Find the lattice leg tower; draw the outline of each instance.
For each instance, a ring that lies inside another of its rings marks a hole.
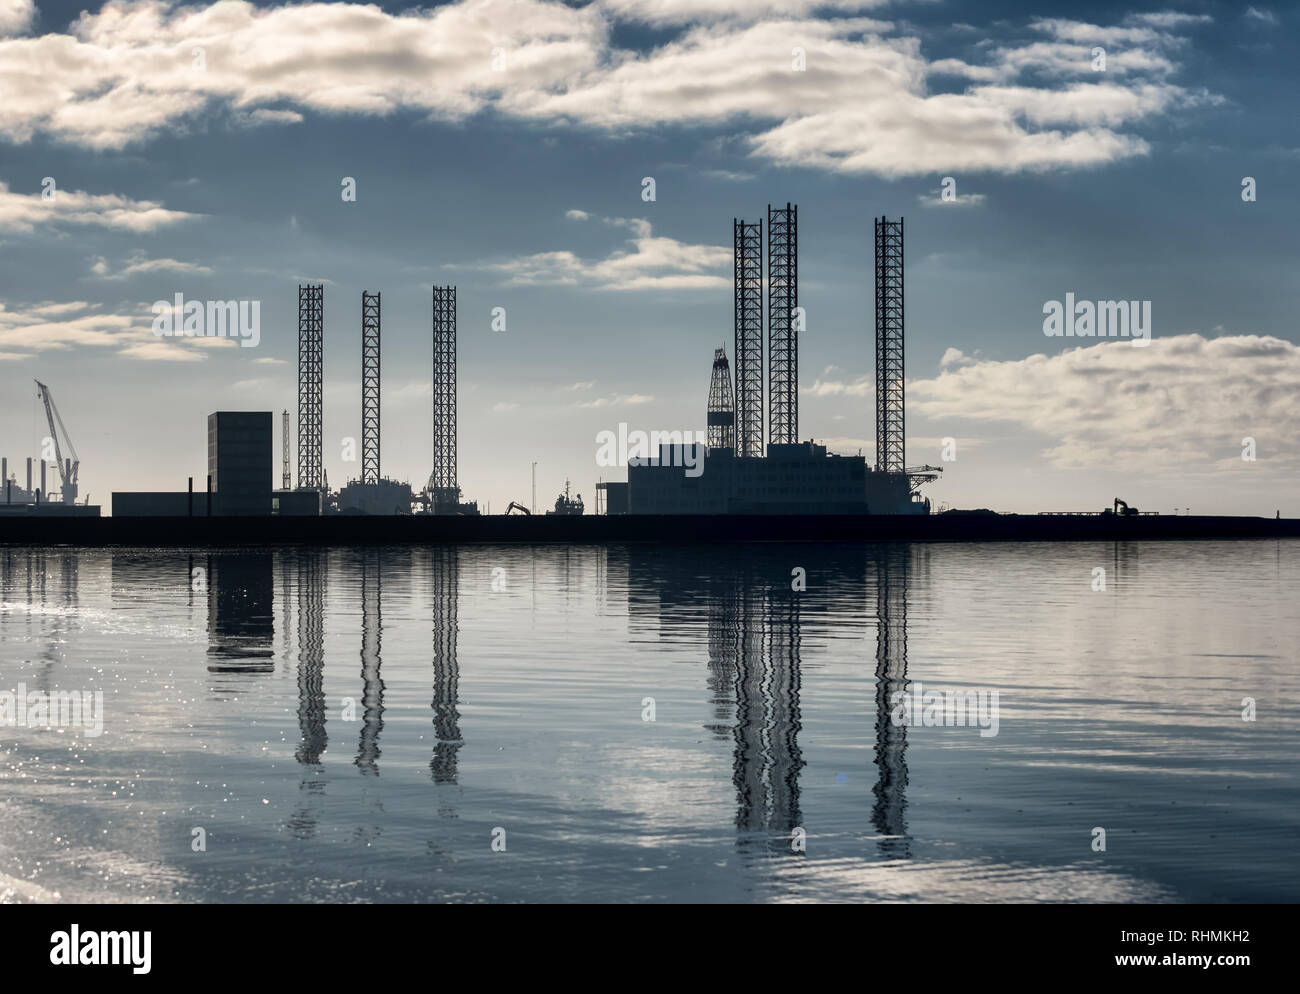
[[[904,378],[904,248],[903,219],[893,222],[883,217],[875,220],[875,266],[876,300],[875,308],[876,388],[876,470],[894,473],[905,473]]]
[[[762,222],[748,223],[737,219],[733,221],[734,253],[734,305],[736,376],[736,455],[744,457],[760,457],[764,455],[763,380],[763,281]]]
[[[380,477],[380,335],[381,313],[380,294],[362,291],[362,462],[361,483],[366,484],[378,484]]]
[[[798,332],[796,314],[798,304],[797,207],[788,204],[783,208],[768,206],[768,255],[767,278],[769,361],[769,415],[768,444],[792,444],[798,442]]]
[[[323,365],[323,285],[299,285],[298,397],[298,488],[322,489]]]

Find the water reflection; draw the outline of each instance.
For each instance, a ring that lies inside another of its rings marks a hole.
[[[878,773],[873,788],[872,823],[878,835],[880,851],[887,856],[904,857],[910,855],[905,819],[908,772],[906,760],[907,726],[891,721],[895,693],[907,691],[907,594],[911,551],[908,545],[881,546],[874,558],[876,638],[875,653],[875,699],[876,709],[874,762]]]
[[[538,548],[459,547],[192,552],[0,549],[0,688],[105,690],[107,720],[102,738],[30,728],[6,729],[0,774],[12,815],[0,821],[0,878],[24,860],[41,888],[83,898],[447,900],[1060,899],[1282,899],[1294,892],[1294,751],[1300,714],[1277,707],[1255,725],[1237,719],[1237,702],[1255,686],[1275,687],[1277,699],[1300,699],[1290,646],[1300,614],[1288,592],[1300,579],[1300,545],[1098,543],[1057,547],[829,546]],[[1000,689],[1014,708],[995,739],[968,728],[894,725],[893,697],[915,683]],[[1087,830],[1109,819],[1132,829],[1124,852],[1095,858]],[[240,866],[188,857],[192,825],[206,824]],[[496,825],[510,830],[509,862],[487,848]],[[642,723],[637,705],[647,693],[658,698],[658,723]],[[1098,565],[1119,596],[1094,595],[1088,585]],[[129,866],[110,883],[83,868]],[[1122,596],[1139,580],[1162,600]],[[790,847],[797,828],[807,830],[807,852]],[[1149,700],[1153,673],[1166,698]],[[491,587],[499,567],[510,585]]]
[[[273,557],[268,553],[242,553],[208,557],[206,566],[208,593],[209,672],[271,672],[274,668],[272,643],[274,631],[273,602]]]
[[[629,585],[630,631],[635,639],[651,619],[662,642],[680,642],[697,625],[697,605],[707,603],[706,681],[712,718],[704,727],[717,739],[731,739],[738,845],[788,852],[793,830],[803,826],[800,777],[806,765],[799,739],[802,729],[801,696],[807,639],[820,651],[827,639],[840,639],[860,628],[860,637],[874,635],[874,648],[861,653],[864,666],[874,657],[874,770],[869,830],[878,838],[881,852],[894,857],[909,855],[906,825],[906,729],[891,722],[891,695],[907,688],[907,598],[914,553],[902,544],[869,550],[807,547],[758,551],[730,560],[703,551],[667,557],[632,549]],[[869,618],[828,616],[828,605],[847,602],[865,606]],[[794,589],[796,567],[812,591]]]
[[[432,602],[433,689],[432,700],[434,745],[429,767],[433,783],[454,785],[457,781],[457,755],[463,744],[460,727],[459,699],[459,667],[457,659],[459,576],[458,564],[459,552],[457,546],[443,546],[432,549],[429,578]]]
[[[294,756],[300,765],[299,794],[288,822],[289,831],[298,839],[309,839],[316,835],[326,788],[326,780],[322,759],[328,747],[327,710],[324,686],[324,620],[326,555],[322,549],[308,549],[296,553],[293,560],[296,577],[297,634],[297,676],[299,741]],[[288,599],[286,594],[284,608],[286,638],[288,633]],[[284,561],[286,585],[288,580],[289,567],[287,556]]]
[[[361,641],[362,721],[355,764],[363,774],[375,776],[379,775],[378,760],[380,755],[379,740],[383,727],[385,685],[381,677],[383,550],[374,548],[361,549],[352,567],[360,573]]]

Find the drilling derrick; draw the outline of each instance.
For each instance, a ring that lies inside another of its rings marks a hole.
[[[282,460],[281,489],[289,490],[291,486],[290,457],[289,453],[290,443],[290,423],[288,410],[284,409],[282,413],[282,436],[281,440]]]
[[[724,348],[717,348],[714,355],[710,385],[707,415],[707,443],[709,449],[735,449],[735,418],[730,369]]]
[[[876,471],[905,474],[904,379],[904,240],[903,219],[893,222],[882,217],[875,220],[875,243]]]
[[[459,505],[460,493],[457,481],[457,320],[456,286],[441,287],[435,286],[432,291],[433,382],[433,469],[427,486],[435,513],[455,513]]]
[[[768,444],[795,444],[798,440],[798,331],[796,313],[798,305],[798,272],[797,207],[788,203],[784,208],[768,206],[768,251],[767,262],[769,413]]]
[[[762,222],[748,223],[736,218],[733,222],[734,256],[734,309],[736,373],[735,405],[736,409],[736,455],[744,457],[760,457],[764,455],[763,380],[763,281]]]
[[[323,285],[299,285],[298,394],[298,488],[321,490],[324,484],[322,474],[323,344]]]
[[[362,460],[361,483],[366,484],[378,484],[380,477],[380,294],[362,291]]]

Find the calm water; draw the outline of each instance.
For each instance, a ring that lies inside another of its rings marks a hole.
[[[0,726],[0,901],[1292,901],[1300,899],[1300,674],[1298,668],[1300,542],[1225,543],[709,547],[498,547],[227,551],[0,550],[0,692],[102,691],[104,731]],[[891,721],[895,691],[922,689],[998,692],[998,730]],[[793,570],[806,570],[806,592],[791,591]],[[1243,697],[1256,700],[1256,721],[1243,721]],[[1105,851],[1094,851],[1094,828],[1105,828]],[[1093,591],[1096,567],[1105,570],[1106,590]]]

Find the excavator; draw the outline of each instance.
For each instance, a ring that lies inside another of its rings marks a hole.
[[[79,468],[79,460],[75,449],[54,403],[48,386],[36,379],[40,397],[43,402],[61,481],[61,500],[63,504],[70,505],[75,503],[78,492],[77,480]],[[60,431],[71,455],[70,459],[64,460],[59,438]],[[59,431],[55,431],[57,422]]]
[[[508,515],[515,514],[530,515],[531,513],[529,509],[521,504],[512,501],[508,506],[506,513]]]
[[[1137,507],[1131,507],[1124,501],[1116,497],[1111,508],[1103,509],[1102,514],[1107,515],[1112,514],[1116,516],[1136,516],[1140,513]]]

